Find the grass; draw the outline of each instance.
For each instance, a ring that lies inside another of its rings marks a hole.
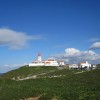
[[[65,76],[49,78],[48,77],[44,78],[32,79],[21,81],[16,81],[5,78],[5,76],[1,76],[4,77],[0,79],[0,100],[21,100],[19,99],[25,100],[25,98],[33,97],[37,97],[40,96],[39,100],[52,100],[52,98],[56,98],[56,100],[99,100],[100,94],[100,69],[97,69],[89,71],[84,72],[82,73],[76,74],[75,75],[76,71],[66,69],[62,70],[58,70],[54,68],[55,72],[52,72],[48,74],[46,74],[46,76],[53,75],[65,75]],[[44,67],[43,72],[53,70],[52,68],[48,69],[49,67],[46,70]],[[41,68],[37,69],[37,71],[38,69],[37,74]],[[35,70],[34,73],[36,70],[36,69],[33,70]],[[10,72],[9,73],[11,76]]]
[[[47,66],[40,67],[42,66],[34,67],[30,67],[27,65],[28,66],[24,66],[18,69],[10,71],[7,73],[3,74],[1,78],[6,79],[10,79],[14,77],[15,78],[19,77],[22,78],[33,75],[41,73],[43,73],[52,71],[59,70],[55,67],[50,67],[52,66],[45,67]]]

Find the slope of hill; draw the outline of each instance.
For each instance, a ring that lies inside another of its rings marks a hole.
[[[0,73],[1,76],[3,73]]]
[[[22,67],[21,67],[18,69],[13,70],[6,73],[1,76],[1,78],[6,79],[10,79],[14,78],[17,79],[18,77],[23,78],[34,75],[42,73],[51,72],[58,70],[57,67],[50,67],[52,66],[45,67],[47,66],[40,67],[42,66],[38,67],[40,66],[36,67],[30,67],[27,65]]]
[[[99,100],[100,94],[100,69],[93,70],[84,72],[78,72],[74,70],[70,70],[66,69],[59,70],[55,67],[49,67],[29,68],[25,66],[23,67],[18,69],[7,73],[6,74],[1,76],[0,83],[0,100],[28,100],[28,98],[32,98],[34,100],[35,97],[35,100]],[[28,75],[30,74],[28,73],[35,74],[39,74],[39,78],[26,80],[21,81],[9,80],[9,79],[18,75],[22,75],[25,77]],[[42,75],[39,73],[50,72],[43,75]],[[51,76],[60,76],[58,77],[49,77]],[[29,70],[33,70],[29,72],[28,72]],[[23,71],[23,74],[22,73]]]

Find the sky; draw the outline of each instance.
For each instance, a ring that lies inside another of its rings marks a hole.
[[[73,63],[78,63],[82,61],[88,61],[91,63],[96,63],[94,64],[100,63],[100,0],[1,0],[0,3],[0,73],[4,73],[8,71],[12,70],[21,66],[32,62],[32,61],[37,59],[37,55],[39,51],[40,52],[43,60],[49,58],[49,57],[53,57],[57,60],[61,60],[66,61],[64,62],[68,64]]]

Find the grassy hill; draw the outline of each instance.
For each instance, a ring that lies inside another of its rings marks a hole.
[[[21,78],[25,78],[25,77],[34,75],[42,73],[51,72],[58,70],[57,67],[48,66],[47,68],[46,66],[40,67],[42,66],[38,67],[40,66],[36,67],[30,67],[27,65],[25,66],[23,66],[18,69],[10,71],[2,75],[1,78],[6,79],[10,79],[15,78],[16,80],[19,76]]]
[[[29,98],[32,98],[36,100],[99,100],[100,94],[100,69],[93,70],[84,72],[81,73],[80,71],[72,70],[65,69],[59,70],[55,67],[33,67],[29,68],[28,66],[24,66],[20,68],[19,69],[11,71],[5,74],[0,77],[0,100],[29,100]],[[38,78],[34,79],[30,79],[21,81],[11,80],[12,77],[22,76],[24,77],[28,77],[26,76],[30,74],[33,75],[38,75]],[[51,77],[53,76],[58,76],[56,77]],[[41,73],[45,73],[46,74],[41,74]]]

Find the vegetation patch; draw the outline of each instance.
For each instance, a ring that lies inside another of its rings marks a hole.
[[[54,72],[48,73],[43,76],[40,76],[40,78],[34,79],[25,80],[21,81],[16,81],[9,79],[10,77],[5,76],[8,74],[12,76],[10,72],[8,73],[4,76],[0,76],[0,100],[29,100],[33,98],[37,100],[99,100],[100,94],[100,69],[98,69],[87,71],[83,73],[74,74],[77,72],[77,71],[65,69],[61,70],[59,70],[55,68],[53,69],[54,68],[43,69],[43,67],[41,72],[49,71],[54,70]],[[54,77],[50,78],[47,76],[50,76],[57,75],[59,76],[62,75],[61,77]],[[34,71],[31,73],[35,72],[37,70],[39,70],[42,68],[33,68],[35,71]],[[41,78],[45,76],[47,77],[43,78]],[[38,73],[40,72],[38,71],[36,72]],[[13,76],[17,74],[15,72],[15,74]],[[21,70],[24,69],[23,67]],[[35,98],[38,97],[37,99]],[[24,73],[24,70],[23,71]]]

